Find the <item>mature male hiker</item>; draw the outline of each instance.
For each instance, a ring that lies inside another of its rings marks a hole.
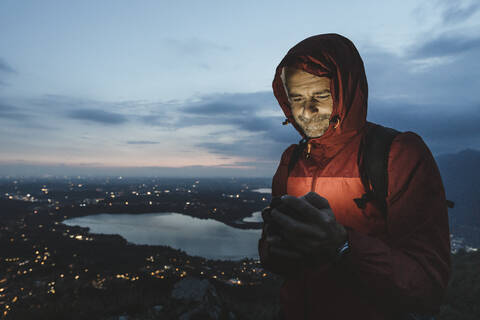
[[[322,34],[305,39],[290,49],[277,68],[273,82],[273,91],[287,119],[284,124],[291,123],[303,137],[300,143],[289,146],[284,152],[272,183],[272,204],[262,211],[264,226],[259,245],[259,255],[264,268],[283,277],[284,281],[280,291],[281,315],[287,320],[308,319],[433,319],[442,302],[451,273],[450,246],[447,206],[452,204],[446,197],[440,174],[432,154],[420,136],[411,131],[401,132],[366,121],[368,88],[362,59],[351,41],[337,34]]]

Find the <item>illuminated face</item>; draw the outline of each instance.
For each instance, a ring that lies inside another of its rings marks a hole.
[[[283,67],[283,73],[284,83],[293,116],[295,120],[307,136],[311,138],[321,136],[327,129],[329,125],[329,119],[333,109],[333,100],[330,91],[330,78],[316,76],[299,69],[288,67]]]

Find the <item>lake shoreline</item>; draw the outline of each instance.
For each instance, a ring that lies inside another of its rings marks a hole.
[[[215,259],[240,260],[245,257],[258,259],[257,242],[261,235],[261,229],[245,229],[233,227],[213,219],[202,219],[180,213],[168,212],[155,212],[153,213],[134,214],[126,213],[119,214],[99,213],[66,219],[61,223],[68,227],[76,226],[77,227],[86,228],[87,236],[77,235],[78,239],[88,241],[98,234],[111,235],[118,235],[133,245],[164,245],[187,252],[188,254],[201,256],[207,259]]]

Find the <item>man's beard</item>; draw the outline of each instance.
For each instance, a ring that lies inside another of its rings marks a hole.
[[[307,120],[302,116],[295,117],[296,122],[302,129],[307,136],[312,138],[321,136],[327,129],[329,125],[330,114],[319,114]]]

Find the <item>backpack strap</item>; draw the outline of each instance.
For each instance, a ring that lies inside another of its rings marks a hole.
[[[361,198],[357,198],[353,199],[359,208],[364,209],[367,202],[375,199],[379,206],[385,218],[387,217],[387,209],[386,200],[388,193],[388,157],[392,140],[401,132],[394,129],[376,124],[365,134],[358,156],[358,160],[362,183],[366,191]],[[450,200],[446,200],[447,207],[454,208],[454,202]]]
[[[378,203],[379,208],[386,218],[387,213],[386,200],[388,189],[388,157],[392,140],[401,132],[394,129],[376,124],[372,128],[367,131],[361,144],[358,161],[360,169],[361,180],[366,192],[361,198],[353,199],[359,208],[364,209],[368,201],[374,200]]]

